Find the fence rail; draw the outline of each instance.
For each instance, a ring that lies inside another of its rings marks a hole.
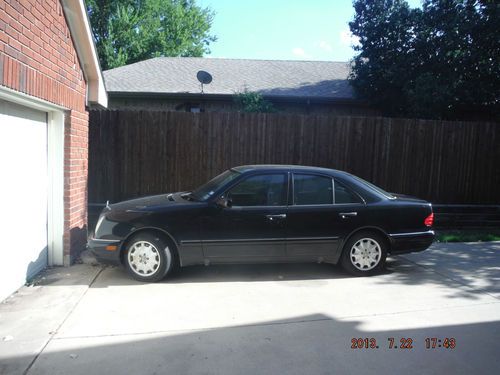
[[[137,196],[192,189],[222,171],[236,165],[269,163],[311,165],[345,170],[368,180],[390,191],[413,195],[441,204],[500,204],[500,123],[454,122],[373,117],[347,117],[316,115],[217,113],[194,113],[149,111],[90,111],[89,167],[89,202],[100,203],[107,201],[115,202]]]

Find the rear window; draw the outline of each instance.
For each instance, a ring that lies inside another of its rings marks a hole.
[[[348,188],[344,186],[344,185],[337,181],[335,181],[335,203],[338,204],[359,203],[363,203],[361,199],[358,195]]]
[[[385,196],[390,199],[395,199],[397,198],[390,193],[371,183],[359,177],[353,175],[349,175],[352,177],[365,185],[370,189],[375,191],[376,192]]]

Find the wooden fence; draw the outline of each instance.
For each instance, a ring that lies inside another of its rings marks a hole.
[[[164,112],[158,111],[90,111],[89,167],[89,203],[113,202],[144,195],[192,189],[224,170],[237,165],[266,163],[311,165],[345,170],[370,181],[389,191],[418,196],[436,203],[500,204],[500,123],[451,122],[373,117],[346,117],[315,115]]]

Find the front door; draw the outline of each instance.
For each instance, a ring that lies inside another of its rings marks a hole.
[[[224,197],[230,202],[231,206],[227,208],[213,206],[208,209],[208,215],[204,218],[202,224],[204,257],[213,263],[225,263],[262,261],[272,261],[286,256],[285,245],[288,181],[287,173],[276,173],[274,174],[262,174],[250,176],[240,182],[228,191],[224,193]]]

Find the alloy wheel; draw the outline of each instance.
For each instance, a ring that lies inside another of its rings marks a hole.
[[[350,251],[350,260],[354,267],[361,271],[367,271],[371,270],[376,267],[379,263],[382,256],[382,252],[381,247],[378,242],[371,238],[362,238],[355,243],[352,247]]]
[[[147,241],[138,241],[133,244],[130,249],[128,253],[128,262],[132,271],[138,275],[143,276],[148,276],[152,275],[156,273],[161,263],[161,258],[158,249],[151,243]]]

